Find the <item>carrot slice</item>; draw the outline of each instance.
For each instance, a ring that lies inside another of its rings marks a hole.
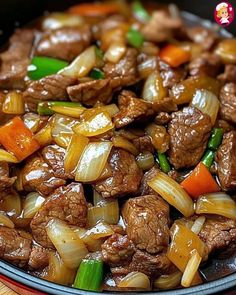
[[[195,199],[199,197],[200,195],[208,193],[216,192],[220,191],[220,188],[209,171],[206,167],[202,162],[200,162],[191,173],[181,184],[181,185],[188,193],[191,197]]]
[[[40,148],[40,146],[38,142],[33,138],[33,134],[32,133],[24,124],[20,117],[17,116],[0,128],[0,144],[6,149],[14,154],[19,161],[23,160],[24,159],[33,153],[38,149]]]
[[[182,48],[178,46],[170,44],[163,48],[162,48],[159,54],[160,59],[167,63],[172,67],[177,67],[184,63],[188,62],[190,59],[190,53]]]
[[[100,3],[99,4],[93,3],[95,4],[89,3],[83,3],[85,4],[80,4],[70,7],[68,11],[70,14],[74,14],[84,16],[98,17],[101,16],[112,14],[119,12],[119,8],[118,5],[114,4],[107,4],[109,3],[104,4]]]

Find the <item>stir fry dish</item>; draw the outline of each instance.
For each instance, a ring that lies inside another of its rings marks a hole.
[[[109,290],[113,291],[158,290],[188,287],[207,282],[201,271],[203,265],[211,262],[214,257],[234,257],[236,250],[236,38],[222,38],[216,31],[200,26],[190,26],[184,22],[176,5],[162,6],[152,3],[144,5],[140,2],[104,1],[100,3],[80,3],[63,12],[48,13],[28,26],[16,30],[0,54],[0,258],[31,274],[52,282],[80,289],[98,291]]]

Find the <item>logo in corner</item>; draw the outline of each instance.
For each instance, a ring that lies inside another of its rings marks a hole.
[[[230,3],[228,2],[221,2],[216,6],[214,15],[215,17],[215,21],[220,25],[224,27],[228,26],[229,25],[233,22],[234,18],[234,9]]]

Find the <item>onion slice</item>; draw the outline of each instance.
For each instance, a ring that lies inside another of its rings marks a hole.
[[[152,180],[148,182],[148,185],[166,200],[169,204],[173,206],[178,210],[186,217],[188,217],[194,214],[194,205],[192,200],[182,187],[175,181],[164,173],[163,172],[159,172]]]
[[[119,136],[116,136],[112,138],[112,142],[115,147],[121,148],[131,153],[136,156],[140,153],[138,151],[134,144],[130,142],[130,141],[123,137],[118,135]]]
[[[206,217],[205,216],[201,216],[197,218],[193,224],[191,228],[191,229],[195,234],[199,234],[202,229],[204,224],[206,220]]]
[[[177,271],[173,273],[168,275],[163,275],[159,277],[159,278],[154,281],[154,288],[159,289],[165,290],[167,289],[171,289],[176,287],[180,285],[182,276],[182,272],[178,271]]]
[[[149,290],[150,288],[150,281],[148,277],[148,276],[143,273],[139,272],[132,272],[127,275],[118,283],[118,287],[121,288],[132,288]]]
[[[5,161],[11,163],[18,163],[18,160],[15,156],[8,152],[2,149],[0,149],[0,161]]]
[[[14,224],[6,214],[5,212],[0,212],[0,226],[4,226],[10,228],[14,228]]]
[[[115,63],[119,62],[119,61],[125,53],[126,51],[126,47],[124,43],[116,42],[112,43],[111,44],[107,50],[104,56],[104,59],[110,62]]]
[[[144,85],[142,96],[143,99],[149,102],[152,102],[159,101],[166,97],[167,95],[167,89],[163,86],[163,82],[159,72],[155,71],[154,70],[148,77]]]
[[[33,218],[34,216],[38,211],[41,207],[45,201],[45,198],[42,196],[37,192],[32,192],[28,194],[24,202],[23,207],[23,218]]]
[[[192,282],[194,277],[196,274],[198,270],[198,268],[202,259],[202,258],[196,250],[193,250],[193,251],[185,269],[182,277],[181,284],[184,287],[188,287],[190,286]]]

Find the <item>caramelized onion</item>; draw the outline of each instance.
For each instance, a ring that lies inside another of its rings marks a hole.
[[[159,289],[165,290],[174,288],[180,285],[181,280],[182,276],[182,272],[178,271],[177,271],[173,273],[168,275],[162,275],[157,279],[154,282],[154,288]]]
[[[51,136],[52,130],[51,126],[48,122],[40,131],[36,133],[34,137],[40,145],[41,147],[51,144],[52,140],[52,134]]]
[[[202,259],[202,258],[196,250],[194,249],[191,254],[191,256],[187,264],[182,277],[181,284],[184,287],[188,287],[190,286],[192,282],[194,277],[196,274],[198,270],[198,268]]]
[[[22,93],[16,91],[12,91],[8,93],[7,92],[5,100],[2,107],[2,111],[7,114],[19,115],[24,113],[25,111],[24,101],[23,98]]]
[[[4,226],[10,228],[14,228],[14,224],[9,218],[6,214],[5,212],[0,212],[0,226]]]
[[[126,51],[126,47],[124,43],[120,43],[116,42],[117,43],[111,43],[106,52],[104,56],[104,59],[110,62],[115,63],[119,62],[119,61],[125,53]]]
[[[140,272],[132,272],[127,275],[118,283],[118,287],[121,288],[134,288],[148,290],[151,288],[150,283],[148,276]]]
[[[148,76],[148,77],[144,85],[142,96],[143,99],[150,102],[160,101],[161,100],[167,96],[167,89],[163,86],[163,82],[159,72],[155,71]]]
[[[155,163],[153,154],[149,152],[142,152],[144,153],[140,153],[136,158],[137,163],[140,168],[145,171],[151,169],[154,165]]]
[[[112,138],[112,142],[115,147],[121,148],[128,151],[129,152],[136,156],[137,156],[139,152],[138,151],[134,144],[130,142],[130,141],[125,138],[121,136],[116,136]]]
[[[37,192],[33,192],[29,193],[24,201],[23,208],[23,218],[33,218],[34,216],[41,207],[45,201],[45,198],[42,196]]]
[[[17,163],[18,161],[18,160],[15,156],[8,152],[2,149],[0,149],[0,161],[5,161],[11,163]]]
[[[59,12],[54,12],[56,13],[52,13],[43,20],[42,25],[43,30],[53,30],[58,29],[64,27],[73,27],[80,26],[82,23],[83,25],[83,19],[79,16],[77,16],[65,13]]]

